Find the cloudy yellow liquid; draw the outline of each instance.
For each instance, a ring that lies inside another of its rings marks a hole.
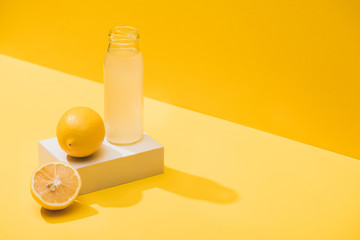
[[[133,49],[115,49],[117,48],[108,50],[105,60],[104,67],[104,115],[107,141],[117,144],[126,144],[133,143],[141,139],[143,135],[143,61],[141,52]]]

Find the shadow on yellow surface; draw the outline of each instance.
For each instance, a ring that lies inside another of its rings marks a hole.
[[[149,189],[155,188],[159,188],[187,198],[201,200],[221,204],[228,204],[236,201],[239,197],[237,193],[233,190],[208,179],[182,172],[171,168],[165,167],[164,174],[125,184],[80,196],[76,202],[66,209],[58,211],[49,211],[45,209],[41,208],[41,214],[45,221],[49,223],[60,223],[78,220],[98,214],[98,211],[90,206],[96,204],[103,207],[129,207],[137,204],[142,198],[142,192]]]
[[[134,205],[140,201],[142,197],[142,191],[143,191],[153,188],[159,188],[188,198],[202,200],[222,204],[230,203],[236,200],[237,196],[236,192],[213,181],[208,179],[196,176],[176,170],[171,168],[165,167],[164,174],[159,175],[130,183],[88,194],[79,197],[80,200],[89,204],[96,204],[105,207],[128,207]]]
[[[73,204],[65,209],[61,210],[55,211],[48,210],[44,208],[41,208],[41,214],[43,218],[44,219],[49,223],[60,223],[73,221],[84,218],[92,216],[98,214],[98,211],[90,206],[86,204],[83,204],[76,200]]]

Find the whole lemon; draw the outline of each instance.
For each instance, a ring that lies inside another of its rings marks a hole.
[[[94,153],[101,145],[104,139],[105,135],[105,130],[104,123],[100,115],[95,111],[90,108],[86,107],[76,107],[69,110],[63,114],[58,123],[56,131],[57,138],[60,146],[68,155],[75,157],[85,157],[90,155]]]

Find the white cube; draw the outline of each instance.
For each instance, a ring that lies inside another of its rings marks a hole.
[[[164,147],[145,133],[143,139],[136,143],[129,145],[115,145],[110,143],[105,139],[102,146],[91,156],[83,158],[77,158],[69,156],[62,150],[58,143],[57,138],[53,138],[45,140],[39,142],[39,163],[40,165],[50,161],[60,161],[68,163],[75,167],[78,171],[82,180],[82,186],[79,194],[84,194],[110,187],[148,177],[158,174],[163,173],[164,169]]]

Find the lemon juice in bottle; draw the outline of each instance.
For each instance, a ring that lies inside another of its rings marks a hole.
[[[129,27],[114,27],[109,34],[109,46],[106,55],[104,65],[104,115],[106,134],[107,140],[112,143],[119,144],[129,144],[139,141],[143,135],[143,74],[144,70],[143,61],[139,46],[139,37],[138,32],[135,28]]]

